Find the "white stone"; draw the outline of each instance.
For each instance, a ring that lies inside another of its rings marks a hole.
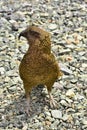
[[[53,117],[56,118],[61,119],[62,117],[62,112],[59,110],[52,110],[51,112]]]
[[[76,95],[75,94],[73,90],[74,89],[70,89],[66,92],[66,96],[72,98]]]

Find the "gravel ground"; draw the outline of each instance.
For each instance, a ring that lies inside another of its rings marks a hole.
[[[24,0],[17,1],[13,0],[0,0],[0,19],[1,17],[0,24],[0,130],[42,130],[87,130],[87,0],[45,0],[28,0],[24,1]],[[17,37],[19,33],[29,25],[33,23],[44,29],[48,30],[52,35],[52,50],[55,54],[60,63],[61,68],[64,73],[63,77],[57,81],[54,85],[52,90],[52,94],[57,102],[59,106],[55,109],[51,109],[49,103],[48,96],[46,88],[39,86],[32,91],[31,96],[31,103],[32,110],[30,118],[25,114],[25,104],[26,98],[25,100],[23,85],[18,73],[18,67],[22,58],[26,51],[28,47],[26,43],[25,39],[18,41]]]

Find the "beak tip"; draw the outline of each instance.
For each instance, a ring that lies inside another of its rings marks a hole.
[[[21,35],[19,33],[18,40],[20,40]]]

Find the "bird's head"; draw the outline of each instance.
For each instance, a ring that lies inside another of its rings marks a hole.
[[[29,44],[31,43],[34,43],[36,39],[40,41],[41,41],[47,37],[50,37],[50,34],[49,33],[45,31],[40,28],[39,28],[36,26],[31,25],[31,26],[28,27],[23,31],[19,34],[18,38],[19,40],[22,35],[24,37],[28,40]]]

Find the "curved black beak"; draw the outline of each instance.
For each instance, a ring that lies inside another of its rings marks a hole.
[[[21,32],[18,37],[18,40],[20,40],[21,34]]]
[[[27,33],[25,29],[24,31],[22,31],[19,35],[18,37],[19,41],[21,36],[22,36],[26,38],[27,37]]]

